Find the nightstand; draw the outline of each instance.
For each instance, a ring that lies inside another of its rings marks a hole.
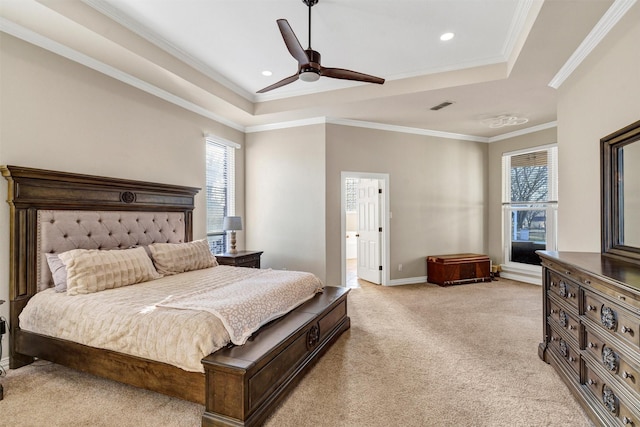
[[[238,267],[260,268],[260,261],[261,255],[264,251],[239,251],[235,254],[227,253],[219,254],[215,254],[216,259],[220,265],[226,265]]]

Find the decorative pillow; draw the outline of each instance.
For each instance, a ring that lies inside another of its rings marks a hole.
[[[51,272],[56,292],[66,292],[67,288],[67,272],[64,264],[57,254],[47,253],[46,256],[47,262]]]
[[[61,253],[58,256],[65,266],[67,271],[67,295],[86,294],[148,281],[162,277],[155,269],[151,260],[142,247],[138,248],[119,250],[76,249]]]
[[[202,269],[212,267],[218,265],[216,258],[211,252],[208,243],[206,239],[184,243],[154,243],[149,246],[155,266],[158,272],[164,275],[170,275],[188,271]]]

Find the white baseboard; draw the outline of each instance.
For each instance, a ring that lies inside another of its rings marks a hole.
[[[390,280],[386,285],[387,286],[397,286],[402,285],[413,284],[426,283],[427,281],[427,276],[419,276],[421,277],[416,277]]]
[[[511,263],[507,264],[501,264],[501,268],[500,277],[532,284],[542,285],[542,268],[539,266],[528,265],[526,264]]]

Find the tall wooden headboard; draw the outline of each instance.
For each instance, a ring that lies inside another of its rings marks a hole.
[[[184,214],[185,240],[190,241],[193,237],[192,222],[195,196],[200,188],[154,183],[44,170],[14,166],[0,166],[0,172],[8,181],[8,202],[10,206],[10,222],[9,226],[10,244],[9,286],[10,292],[10,367],[15,368],[31,362],[30,358],[14,352],[13,338],[18,324],[18,316],[28,301],[37,291],[38,268],[37,263],[38,246],[37,241],[37,219],[39,210],[117,211],[164,212],[179,212]]]

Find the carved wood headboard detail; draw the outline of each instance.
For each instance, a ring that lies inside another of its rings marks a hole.
[[[193,239],[192,222],[195,196],[199,190],[198,188],[120,179],[36,169],[16,166],[0,166],[0,172],[8,181],[8,194],[7,201],[10,206],[10,222],[9,226],[10,244],[9,286],[10,290],[10,315],[11,323],[10,346],[11,357],[19,355],[13,354],[13,332],[18,324],[18,316],[28,301],[37,291],[37,224],[38,210],[133,211],[156,212],[180,212],[184,213],[185,233],[185,240],[189,241]]]

